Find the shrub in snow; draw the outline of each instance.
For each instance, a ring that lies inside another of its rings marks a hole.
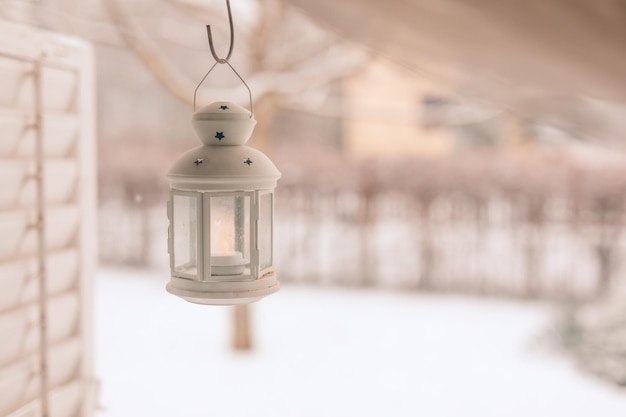
[[[621,386],[626,386],[626,298],[620,296],[576,308],[570,307],[564,311],[557,323],[555,335],[559,346],[574,357],[581,368],[611,382]]]

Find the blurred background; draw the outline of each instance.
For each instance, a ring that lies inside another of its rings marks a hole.
[[[521,415],[620,416],[626,412],[626,232],[626,5],[619,1],[429,1],[234,0],[235,45],[231,63],[251,87],[257,125],[250,145],[269,155],[283,175],[276,193],[276,269],[284,289],[276,295],[239,311],[189,305],[164,292],[168,276],[166,170],[179,155],[198,144],[190,124],[194,89],[212,64],[204,25],[211,24],[218,53],[226,53],[229,35],[225,1],[215,0],[2,0],[0,18],[85,39],[94,44],[96,75],[99,270],[96,291],[96,371],[102,385],[102,415],[265,415],[316,416],[389,415],[472,416]],[[199,106],[226,99],[247,106],[247,91],[226,66],[218,66],[198,92]]]

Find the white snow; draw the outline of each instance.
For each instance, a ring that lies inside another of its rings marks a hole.
[[[250,354],[230,351],[230,308],[192,305],[164,291],[169,271],[102,270],[99,277],[96,296],[97,373],[102,382],[101,417],[160,416],[288,417],[449,416],[503,417],[626,416],[626,393],[579,371],[568,359],[550,353],[536,341],[549,324],[551,309],[540,304],[473,298],[290,286],[252,306],[254,349]]]

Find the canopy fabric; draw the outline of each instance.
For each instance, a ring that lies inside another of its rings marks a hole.
[[[285,0],[291,4],[304,10],[316,21],[332,28],[342,36],[363,44],[373,51],[416,71],[433,62],[457,69],[464,73],[473,73],[502,87],[503,81],[514,87],[535,88],[559,94],[578,95],[626,103],[626,2],[618,0],[419,0]]]

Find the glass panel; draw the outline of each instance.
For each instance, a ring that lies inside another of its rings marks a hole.
[[[272,266],[273,234],[272,220],[273,214],[273,194],[269,193],[260,195],[260,206],[259,229],[258,233],[259,245],[260,268],[263,270]]]
[[[173,211],[174,267],[175,272],[197,276],[198,270],[197,256],[198,252],[197,243],[197,236],[198,216],[197,207],[198,203],[197,196],[183,195],[173,195]]]
[[[235,199],[235,247],[236,251],[240,251],[247,262],[249,262],[250,256],[250,196],[237,196]]]
[[[210,200],[211,223],[210,227],[211,271],[211,275],[238,275],[245,272],[250,258],[250,196],[212,196]]]

